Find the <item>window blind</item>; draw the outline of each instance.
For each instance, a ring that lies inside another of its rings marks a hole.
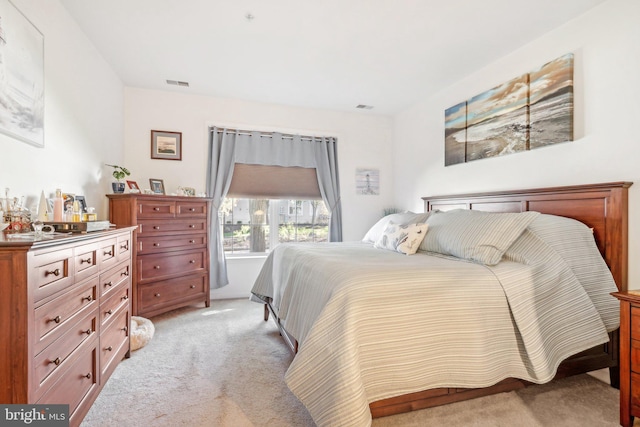
[[[315,168],[291,167],[236,163],[234,169],[229,190],[226,197],[243,198],[288,199],[322,199]]]

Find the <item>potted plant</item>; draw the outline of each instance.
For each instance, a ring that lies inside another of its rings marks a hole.
[[[120,181],[125,177],[130,175],[130,171],[124,167],[116,165],[106,164],[106,166],[113,167],[114,169],[112,173],[113,177],[115,178],[117,182],[112,182],[112,188],[114,193],[123,193],[125,188],[125,183]]]

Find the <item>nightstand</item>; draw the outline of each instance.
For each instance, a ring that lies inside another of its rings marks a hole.
[[[624,291],[611,294],[620,300],[620,416],[620,424],[624,427],[629,427],[633,426],[634,417],[640,416],[640,291]]]

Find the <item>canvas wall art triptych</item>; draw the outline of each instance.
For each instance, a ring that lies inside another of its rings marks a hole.
[[[573,140],[573,54],[569,53],[550,62],[533,71],[522,75],[449,108],[445,110],[445,166],[529,150],[557,143]]]

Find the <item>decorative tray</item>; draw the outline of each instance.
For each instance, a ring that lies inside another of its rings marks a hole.
[[[111,227],[116,227],[108,221],[91,221],[89,222],[45,222],[45,224],[53,226],[56,232],[62,232],[85,233],[90,232],[107,230]]]

